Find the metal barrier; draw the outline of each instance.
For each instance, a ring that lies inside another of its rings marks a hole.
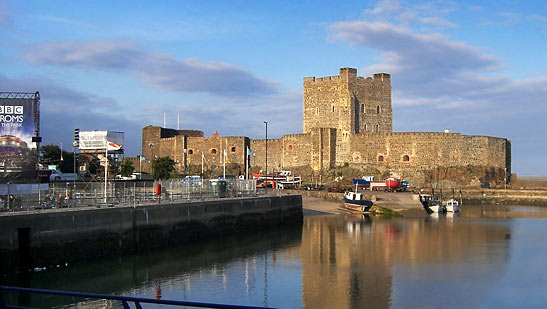
[[[105,192],[105,183],[95,182],[54,182],[47,184],[38,184],[28,185],[34,189],[17,189],[17,185],[11,184],[11,192],[9,183],[0,189],[0,211],[24,211],[60,208],[133,206],[160,203],[174,203],[211,200],[223,198],[252,197],[260,195],[280,194],[278,189],[256,188],[256,180],[234,179],[225,181],[217,179],[205,180],[198,182],[186,182],[179,179],[172,179],[160,181],[112,181],[107,183]],[[156,184],[160,184],[163,189],[161,195],[156,195],[155,188]]]
[[[0,286],[0,308],[27,308],[14,305],[6,304],[2,295],[4,292],[12,292],[36,294],[41,294],[72,297],[77,297],[85,299],[108,300],[118,301],[121,302],[124,308],[130,308],[129,303],[133,303],[136,308],[142,308],[141,304],[157,304],[175,306],[183,306],[203,308],[267,308],[265,307],[247,306],[196,302],[167,300],[134,297],[97,294],[63,291],[50,290],[26,288],[4,286]]]

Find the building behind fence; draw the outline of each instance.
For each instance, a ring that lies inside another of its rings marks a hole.
[[[105,184],[98,182],[58,182],[46,184],[12,184],[0,185],[0,211],[32,210],[69,207],[134,206],[155,203],[162,203],[207,200],[222,198],[251,197],[266,193],[264,188],[256,189],[256,180],[235,179],[227,180],[211,179],[195,183],[185,182],[178,179],[150,181],[120,181],[108,182],[105,189]],[[158,184],[162,186],[161,194],[156,194],[156,188]]]

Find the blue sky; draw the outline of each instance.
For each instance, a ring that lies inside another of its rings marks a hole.
[[[392,99],[395,131],[442,131],[446,128],[464,134],[503,137],[511,139],[513,172],[523,175],[547,175],[546,153],[547,119],[547,1],[341,1],[161,1],[16,1],[0,0],[0,35],[4,44],[0,45],[0,91],[41,91],[41,131],[45,143],[71,145],[74,128],[125,131],[126,156],[140,154],[141,129],[146,125],[162,125],[165,112],[167,127],[175,128],[180,114],[180,128],[202,130],[208,137],[215,129],[219,134],[264,138],[264,119],[269,121],[269,138],[302,132],[302,77],[337,75],[340,67],[357,67],[359,76],[370,76],[378,71],[392,74]]]

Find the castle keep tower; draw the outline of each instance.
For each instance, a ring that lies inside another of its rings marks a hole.
[[[310,132],[312,128],[328,127],[337,129],[340,136],[359,133],[385,133],[392,132],[392,116],[390,75],[385,73],[379,73],[367,78],[357,76],[357,70],[352,68],[340,68],[340,75],[320,78],[310,77],[304,78],[303,111],[303,133]]]

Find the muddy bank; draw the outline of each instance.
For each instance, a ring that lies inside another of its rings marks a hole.
[[[336,193],[324,191],[306,191],[290,190],[291,194],[302,194],[303,209],[304,215],[325,214],[349,214],[356,213],[350,211],[343,207],[343,193]],[[370,198],[374,201],[374,205],[383,208],[396,212],[406,217],[420,217],[427,216],[418,200],[417,195],[407,192],[392,193],[386,192],[376,191],[371,193]]]

